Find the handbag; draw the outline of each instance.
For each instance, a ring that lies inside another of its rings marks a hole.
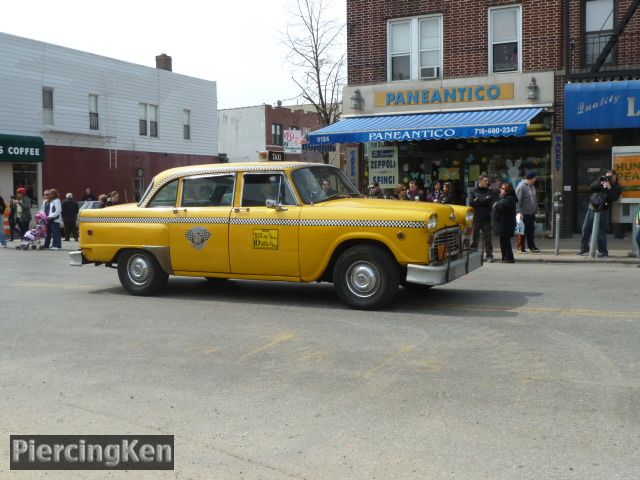
[[[607,205],[606,192],[601,190],[602,191],[597,191],[591,194],[590,199],[590,205],[596,210],[601,210]]]

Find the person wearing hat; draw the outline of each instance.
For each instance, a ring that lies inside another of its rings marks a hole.
[[[62,208],[61,213],[64,226],[65,241],[70,241],[70,235],[73,235],[74,240],[78,242],[77,215],[78,217],[79,208],[78,204],[74,199],[72,193],[67,193],[64,201],[62,201]]]
[[[27,190],[23,187],[19,187],[16,191],[14,202],[16,209],[15,214],[15,221],[19,229],[22,237],[29,229],[29,225],[32,217],[31,215],[30,200],[26,195]]]
[[[526,253],[526,248],[535,253],[541,252],[535,244],[535,216],[538,212],[537,193],[535,185],[537,178],[537,173],[533,171],[526,172],[525,179],[516,187],[516,195],[518,200],[517,207],[517,213],[522,215],[522,219],[524,224],[524,229],[525,243],[523,246],[522,253]]]

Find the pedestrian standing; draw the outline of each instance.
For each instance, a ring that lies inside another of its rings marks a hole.
[[[606,234],[610,218],[610,208],[612,203],[618,200],[622,193],[622,189],[618,181],[617,174],[614,169],[608,169],[605,175],[593,181],[591,185],[591,190],[592,194],[590,197],[589,206],[583,223],[580,250],[576,255],[587,255],[590,250],[590,240],[593,227],[594,217],[596,211],[600,211],[599,227],[597,237],[598,258],[608,257],[607,238]]]
[[[106,206],[114,206],[119,204],[119,193],[116,191],[112,191],[109,195]]]
[[[517,202],[517,213],[521,213],[524,226],[524,231],[525,241],[522,247],[522,253],[526,253],[527,246],[531,252],[538,253],[540,251],[535,244],[535,215],[539,212],[537,200],[537,193],[535,183],[537,179],[537,175],[535,171],[530,171],[525,175],[525,179],[519,183],[516,189]]]
[[[636,237],[636,242],[638,246],[639,251],[640,253],[640,205],[636,214],[636,226],[638,227],[638,231]],[[640,265],[637,266],[640,268]]]
[[[62,208],[58,193],[56,189],[50,189],[48,192],[48,196],[50,204],[49,225],[52,240],[51,247],[52,250],[61,250],[61,234],[60,230],[61,222],[61,214]]]
[[[16,208],[15,217],[20,232],[21,238],[29,230],[29,226],[31,219],[31,205],[30,207],[31,200],[26,194],[26,188],[21,187],[16,190],[15,204]]]
[[[427,201],[431,202],[440,203],[440,202],[442,195],[442,184],[438,179],[433,185],[433,189],[431,193],[427,196]]]
[[[85,193],[81,199],[83,201],[96,201],[97,199],[95,195],[92,192],[91,188],[87,187],[85,190]]]
[[[70,235],[72,235],[75,241],[78,241],[77,218],[79,211],[78,203],[74,199],[72,193],[67,193],[65,199],[62,203],[62,218],[64,225],[65,241],[70,241]]]
[[[4,225],[0,230],[0,244],[3,248],[7,248],[7,244],[6,239],[4,233]],[[5,210],[7,209],[7,205],[5,203],[4,199],[0,195],[0,216],[4,216],[5,214]]]
[[[424,191],[420,187],[417,180],[411,180],[409,183],[409,188],[406,192],[406,196],[408,200],[421,201],[425,199]]]
[[[445,182],[443,188],[443,193],[440,199],[440,203],[447,204],[457,204],[453,183],[449,182]]]
[[[493,253],[491,225],[491,213],[492,207],[495,202],[494,192],[489,188],[490,180],[487,175],[481,176],[477,187],[470,192],[469,201],[469,205],[473,207],[474,213],[472,228],[472,242],[470,246],[472,250],[477,251],[480,234],[482,233],[484,248],[486,259],[489,263],[493,262]]]
[[[515,263],[511,242],[515,230],[516,220],[517,197],[510,183],[503,183],[500,188],[500,200],[494,203],[492,212],[493,228],[493,233],[500,237],[500,243],[502,259],[501,263]]]

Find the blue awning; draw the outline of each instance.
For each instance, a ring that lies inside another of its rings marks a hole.
[[[512,109],[469,111],[442,113],[352,117],[340,121],[309,134],[309,145],[387,141],[411,141],[512,136],[526,136],[528,122],[543,110],[540,108],[514,108]]]
[[[565,84],[565,103],[564,116],[565,130],[605,130],[623,128],[640,128],[640,80],[582,83]]]

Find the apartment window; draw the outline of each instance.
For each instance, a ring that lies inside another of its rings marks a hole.
[[[98,104],[98,96],[94,94],[89,94],[89,126],[90,130],[99,130]]]
[[[282,124],[272,124],[272,145],[283,145],[283,139]]]
[[[155,105],[149,105],[149,129],[151,137],[158,137],[158,107]]]
[[[190,132],[190,110],[183,110],[183,138],[186,140],[190,140],[191,137]]]
[[[53,89],[48,87],[43,87],[42,90],[43,114],[43,125],[50,126],[54,125],[53,106]]]
[[[522,65],[521,17],[521,6],[511,6],[509,7],[499,7],[489,9],[489,61],[490,73],[521,71]]]
[[[388,22],[388,81],[394,81],[438,78],[442,76],[442,16],[428,16]]]
[[[142,136],[158,137],[158,106],[156,105],[140,103],[139,106],[139,134]]]
[[[139,106],[139,135],[144,136],[148,136],[147,121],[147,104],[140,103]]]
[[[587,0],[585,4],[585,63],[588,65],[594,64],[610,38],[614,28],[614,0]],[[615,63],[615,47],[607,57],[604,63],[609,64]]]

